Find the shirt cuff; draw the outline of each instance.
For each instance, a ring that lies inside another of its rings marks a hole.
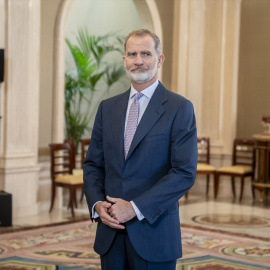
[[[98,213],[95,211],[95,205],[100,202],[102,201],[99,201],[95,203],[92,208],[92,218],[95,219],[99,217]]]
[[[144,220],[144,217],[133,201],[130,201],[131,204],[136,214],[138,219],[141,221],[143,218]]]

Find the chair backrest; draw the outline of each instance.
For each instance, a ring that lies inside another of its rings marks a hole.
[[[68,143],[57,143],[53,144],[49,144],[50,149],[51,167],[51,178],[53,182],[57,176],[60,175],[68,174],[72,174],[73,164],[73,153],[72,146]]]
[[[81,144],[81,169],[83,166],[83,162],[84,164],[85,159],[88,149],[90,143],[90,139],[82,139],[80,140]]]
[[[197,138],[198,154],[198,163],[210,164],[210,138],[206,137],[201,137],[203,138]]]
[[[72,153],[72,169],[75,169],[76,167],[76,149],[74,140],[70,139],[66,139],[65,138],[64,143],[68,143],[70,145]]]
[[[232,165],[238,165],[251,166],[253,169],[254,172],[255,164],[255,151],[254,144],[255,146],[255,141],[251,139],[238,139],[238,138],[234,140],[233,149],[233,154]]]

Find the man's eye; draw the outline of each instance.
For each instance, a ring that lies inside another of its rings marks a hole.
[[[145,52],[141,54],[144,56],[148,56],[152,55],[148,52]]]
[[[128,56],[132,57],[136,56],[136,53],[129,53]]]

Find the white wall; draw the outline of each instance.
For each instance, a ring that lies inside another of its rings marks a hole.
[[[128,34],[129,31],[140,27],[140,23],[138,14],[135,6],[132,0],[113,0],[115,1],[107,0],[73,0],[66,26],[66,30],[67,36],[71,38],[72,34],[77,32],[78,27],[85,26],[95,35],[105,34],[109,31],[117,32],[124,35]]]

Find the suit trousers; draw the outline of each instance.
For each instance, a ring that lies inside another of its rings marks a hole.
[[[176,260],[165,262],[161,262],[155,263],[146,261],[137,254],[132,245],[127,234],[126,230],[118,230],[115,237],[113,242],[109,250],[105,255],[101,256],[101,269],[104,270],[176,270]]]

